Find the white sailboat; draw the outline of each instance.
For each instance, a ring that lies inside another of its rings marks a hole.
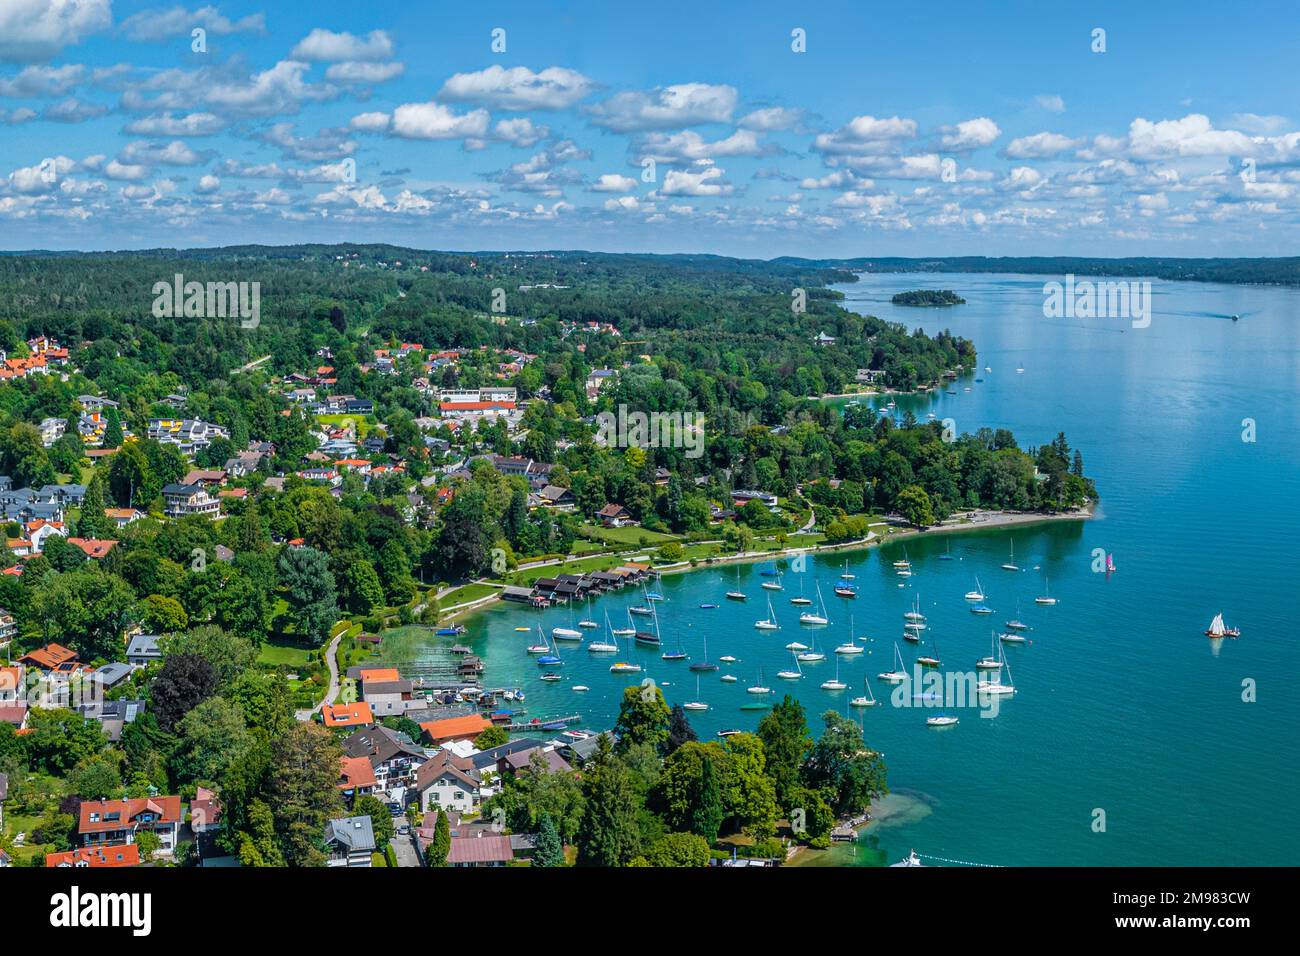
[[[766,695],[772,693],[771,688],[764,686],[761,666],[758,673],[758,679],[756,684],[747,688],[747,693],[754,695]]]
[[[800,680],[804,676],[798,662],[798,657],[792,654],[792,658],[794,663],[794,670],[788,669],[781,670],[777,674],[778,678],[782,680]]]
[[[697,686],[695,698],[696,699],[683,703],[683,709],[689,711],[706,711],[710,708],[708,704],[700,700],[699,677],[697,673]]]
[[[842,580],[850,581],[855,579],[855,575],[849,572],[849,561],[846,556],[844,570],[840,576]]]
[[[905,612],[903,615],[906,621],[918,623],[923,622],[927,619],[924,614],[919,611],[919,592],[914,599],[914,604],[912,610]]]
[[[1045,574],[1044,579],[1045,583],[1044,590],[1044,595],[1035,598],[1035,603],[1040,605],[1053,606],[1057,604],[1058,600],[1050,595],[1049,582]]]
[[[778,570],[775,581],[765,581],[761,583],[761,587],[766,590],[779,591],[783,591],[783,586],[781,583],[781,574]]]
[[[1225,637],[1236,638],[1240,636],[1240,629],[1226,626],[1222,613],[1215,615],[1209,627],[1205,632],[1206,636],[1213,638],[1223,638]]]
[[[927,726],[934,727],[946,727],[955,725],[959,722],[959,718],[954,716],[941,715],[938,715],[927,718]]]
[[[980,680],[977,684],[977,694],[988,696],[1009,696],[1017,693],[1012,680],[1009,663],[1004,661],[1007,680],[1002,682],[1000,674],[995,674],[993,679]]]
[[[577,622],[577,626],[582,629],[595,629],[599,627],[598,623],[590,619],[590,597],[587,598],[587,607],[588,617]]]
[[[736,590],[726,592],[725,598],[733,600],[743,601],[747,599],[747,595],[743,592],[739,590],[740,578],[740,569],[737,565],[736,572]]]
[[[1000,655],[1000,645],[997,644],[996,637],[996,632],[991,631],[991,650],[996,652],[982,658],[975,664],[978,671],[996,671],[1001,669],[1003,665],[1003,661]]]
[[[966,601],[980,602],[984,601],[986,597],[977,576],[976,579],[976,590],[968,591],[964,596]]]
[[[816,645],[815,638],[813,638],[811,647],[801,652],[796,652],[796,660],[804,662],[819,662],[825,660],[825,654],[817,650]]]
[[[821,689],[831,691],[842,691],[848,686],[840,680],[839,673],[839,661],[837,657],[836,666],[836,674],[834,679],[824,681],[821,685]]]
[[[837,655],[851,656],[860,654],[864,652],[864,648],[856,643],[854,636],[854,624],[853,617],[851,616],[849,641],[839,645],[834,649]]]
[[[803,594],[803,588],[804,576],[800,575],[800,593],[797,597],[792,597],[790,603],[797,606],[805,606],[813,604],[812,600]]]
[[[1014,553],[1014,541],[1012,540],[1010,544],[1010,557],[1008,562],[1002,564],[1001,568],[1005,570],[1016,571],[1020,571],[1019,567],[1015,564]]]
[[[609,669],[611,673],[637,673],[641,672],[642,668],[640,664],[627,661],[617,661]],[[631,638],[629,638],[628,645],[629,656],[631,656],[632,644]]]
[[[611,629],[611,634],[621,637],[624,636],[631,636],[635,634],[636,629],[632,624],[630,610],[627,615],[628,619],[628,627],[624,628]]]
[[[734,675],[730,674],[724,674],[719,677],[720,681],[730,683],[737,682],[738,678]]]
[[[823,599],[819,584],[817,585],[818,603],[818,613],[806,612],[801,613],[799,619],[801,624],[813,626],[823,626],[829,623],[826,613]]]
[[[537,628],[540,643],[531,644],[527,648],[527,652],[532,655],[545,655],[550,654],[550,646],[543,633],[539,624]]]
[[[588,644],[587,648],[589,652],[596,653],[610,653],[617,652],[619,648],[618,644],[603,640],[596,640]],[[609,619],[608,612],[606,609],[605,614],[605,619],[606,629],[612,633]]]
[[[893,684],[903,683],[909,679],[909,675],[906,670],[898,644],[895,641],[895,670],[879,674],[877,679]]]
[[[551,634],[553,640],[560,641],[582,641],[582,632],[573,627],[557,627],[552,629]]]
[[[875,706],[877,702],[872,691],[869,680],[864,677],[864,687],[866,691],[866,695],[853,698],[849,701],[850,706],[860,708]]]
[[[761,630],[775,630],[780,628],[775,619],[773,608],[769,597],[767,604],[769,613],[767,619],[754,622],[754,628]]]

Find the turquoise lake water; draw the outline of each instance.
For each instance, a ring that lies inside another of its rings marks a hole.
[[[1300,292],[1280,289],[1153,281],[1154,316],[1149,328],[1133,329],[1126,319],[1044,319],[1043,277],[1004,275],[871,275],[844,289],[847,308],[934,331],[946,326],[976,342],[981,371],[946,393],[895,399],[921,417],[953,418],[960,432],[985,426],[1010,428],[1024,446],[1043,444],[1064,430],[1103,497],[1096,520],[930,536],[905,542],[914,577],[898,578],[889,563],[903,555],[899,544],[847,555],[860,595],[852,601],[831,594],[846,556],[810,557],[803,575],[787,571],[773,603],[781,631],[755,631],[753,621],[766,616],[763,564],[740,566],[744,605],[723,599],[737,581],[734,565],[669,576],[661,581],[660,623],[667,648],[680,641],[693,657],[735,655],[735,684],[701,674],[699,695],[712,709],[690,716],[702,739],[724,728],[754,729],[762,713],[740,711],[761,666],[765,685],[803,700],[816,733],[827,708],[844,713],[869,676],[880,706],[858,712],[868,745],[885,753],[891,791],[888,819],[869,828],[858,851],[840,851],[845,862],[893,862],[912,848],[932,857],[999,865],[1279,865],[1300,862],[1300,746],[1294,694],[1299,676],[1296,564],[1300,543]],[[673,703],[696,698],[696,675],[647,648],[630,652],[646,668],[642,675],[610,675],[610,657],[562,643],[564,682],[544,684],[516,626],[567,626],[586,609],[537,611],[500,605],[471,619],[467,640],[486,660],[488,686],[523,686],[529,717],[581,712],[587,729],[609,727],[624,686],[649,676]],[[990,649],[990,629],[1017,615],[1032,627],[1029,644],[1006,647],[1017,693],[989,720],[974,709],[945,708],[962,722],[940,731],[924,723],[937,710],[894,706],[875,674],[890,669],[904,614],[918,597],[930,627],[921,646],[899,643],[908,666],[917,653],[935,653],[947,669],[967,671]],[[893,307],[890,296],[909,288],[953,288],[968,304],[943,311]],[[814,637],[827,662],[803,665],[805,678],[790,684],[775,677],[791,661],[785,643]],[[811,597],[820,582],[832,624],[802,628],[789,598],[801,592]],[[839,661],[843,693],[819,689],[836,671],[834,647],[849,637],[850,615],[869,652]],[[641,595],[628,591],[594,601],[591,617],[621,625]],[[1216,612],[1243,631],[1241,639],[1211,643],[1202,633]],[[995,615],[978,617],[963,598],[979,577]],[[1117,571],[1109,576],[1091,570],[1095,548],[1113,554]],[[1057,607],[1035,606],[1047,578]],[[1255,420],[1256,441],[1241,440],[1246,418]],[[1001,570],[1013,543],[1018,572]],[[1242,701],[1246,680],[1255,683],[1257,701]],[[1093,832],[1097,809],[1105,812],[1105,832]]]

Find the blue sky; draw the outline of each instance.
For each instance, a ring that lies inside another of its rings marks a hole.
[[[880,5],[864,3],[493,3],[322,2],[172,6],[108,0],[0,0],[0,248],[92,249],[295,242],[383,241],[442,249],[588,248],[615,251],[695,251],[759,257],[996,254],[1259,256],[1293,254],[1300,234],[1300,123],[1288,83],[1300,50],[1293,8],[1260,2],[1241,15],[1218,4],[1089,4],[1076,12],[1038,3]],[[206,51],[192,51],[195,28],[205,29]],[[805,31],[806,52],[792,51],[794,29]],[[1104,29],[1105,52],[1093,52],[1095,28]],[[504,29],[505,52],[492,50],[496,28]]]

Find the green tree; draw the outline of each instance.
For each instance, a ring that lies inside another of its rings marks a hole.
[[[502,727],[495,725],[482,731],[474,740],[474,747],[481,751],[501,746],[509,742],[509,733]]]
[[[584,770],[583,788],[585,807],[577,839],[579,864],[609,867],[624,865],[639,853],[641,841],[639,815],[643,807],[643,799],[628,768],[610,749],[607,736],[602,735],[597,751]]]
[[[661,689],[653,681],[647,680],[640,685],[625,688],[614,730],[618,738],[618,749],[621,754],[636,744],[649,744],[658,749],[666,746],[671,713],[666,703]]]
[[[806,784],[825,793],[833,811],[841,817],[866,811],[874,799],[888,792],[886,781],[886,767],[880,754],[867,748],[863,740],[861,729],[854,721],[833,711],[827,711],[823,716],[825,730],[810,751],[803,769],[803,778]]]
[[[695,802],[691,830],[707,841],[710,845],[717,840],[724,815],[721,789],[716,776],[713,760],[706,756],[702,762],[698,796]]]
[[[105,515],[104,481],[100,472],[96,471],[89,483],[81,506],[81,510],[77,525],[77,536],[88,539],[110,539],[113,535],[116,526]]]
[[[535,847],[532,859],[532,865],[536,867],[556,867],[564,865],[563,846],[558,832],[552,819],[549,814],[542,814],[539,822]]]
[[[789,694],[760,720],[757,732],[763,746],[767,774],[772,778],[778,803],[783,807],[788,807],[790,794],[798,784],[801,767],[805,756],[813,741],[810,734],[802,704]]]
[[[280,581],[285,590],[285,595],[294,611],[294,618],[301,634],[313,643],[322,644],[339,615],[336,600],[335,581],[329,569],[326,555],[311,547],[285,547],[281,552],[277,565]]]
[[[146,597],[139,604],[140,623],[149,632],[155,634],[169,633],[182,630],[188,625],[188,617],[181,602],[173,598],[154,594]]]
[[[710,848],[706,839],[693,833],[669,833],[654,841],[646,851],[645,858],[649,865],[655,867],[701,867],[708,866],[710,859]]]
[[[935,523],[931,500],[926,491],[918,485],[911,484],[903,487],[896,497],[894,505],[899,514],[911,524],[917,527],[927,527]]]
[[[444,809],[438,809],[433,838],[425,850],[425,862],[428,867],[447,867],[447,860],[451,847],[451,840],[449,819]]]
[[[341,809],[341,797],[337,786],[342,748],[333,736],[321,726],[308,722],[295,722],[294,726],[273,741],[267,794],[274,818],[277,841],[286,863],[291,866],[316,866],[324,864],[325,856],[320,845],[327,821],[336,817]]]

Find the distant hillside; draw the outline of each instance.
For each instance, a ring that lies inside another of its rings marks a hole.
[[[1300,285],[1300,257],[1272,258],[1208,258],[1202,259],[1155,257],[1116,258],[1064,257],[977,257],[907,258],[898,257],[835,259],[803,259],[795,257],[780,257],[772,262],[786,265],[881,273],[1011,273],[1052,275],[1139,276],[1172,280],[1280,285]]]

